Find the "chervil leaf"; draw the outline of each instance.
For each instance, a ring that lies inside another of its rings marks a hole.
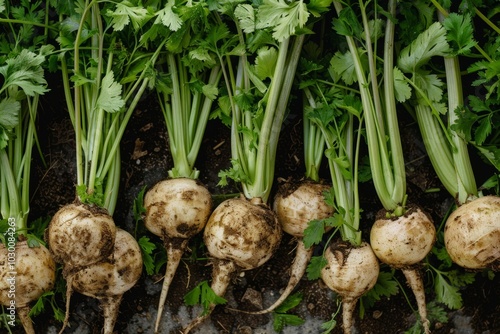
[[[303,241],[305,247],[308,248],[316,244],[319,244],[321,241],[325,232],[325,221],[323,220],[313,220],[308,223],[308,227],[304,230],[304,234]]]
[[[224,304],[227,302],[223,297],[216,295],[212,288],[209,286],[207,281],[203,281],[185,295],[184,300],[187,306],[193,306],[199,304],[203,306],[204,310],[203,314],[205,314],[210,310],[211,305],[215,305]]]
[[[273,313],[273,328],[277,333],[281,332],[284,328],[286,326],[298,326],[302,325],[305,321],[305,320],[296,315],[287,314],[279,313]]]
[[[155,267],[154,261],[152,256],[153,252],[156,248],[155,244],[151,242],[149,238],[145,236],[142,236],[138,241],[142,254],[142,257],[145,268],[148,275],[152,275],[154,273]]]
[[[311,259],[309,264],[307,268],[307,276],[309,280],[313,280],[318,279],[321,275],[321,271],[327,264],[328,263],[326,259],[322,256],[313,256]]]
[[[273,30],[273,38],[280,42],[294,34],[297,28],[302,28],[306,23],[310,14],[309,13],[305,4],[302,0],[295,1],[288,3],[284,0],[264,0],[261,6],[259,6],[257,16],[257,29],[263,29],[271,26]]]
[[[131,22],[135,30],[138,30],[146,21],[149,17],[147,9],[143,7],[135,6],[130,2],[125,0],[117,3],[115,11],[108,10],[107,13],[108,16],[113,17],[111,22],[112,26],[116,31],[120,31]]]
[[[470,49],[476,45],[473,34],[473,28],[471,19],[469,15],[461,15],[454,13],[450,13],[446,18],[443,23],[444,27],[446,28],[448,33],[447,38],[450,42],[456,54],[465,54],[470,53]]]
[[[274,312],[279,313],[285,313],[299,305],[303,298],[303,297],[302,293],[298,292],[291,295],[287,297],[283,303],[276,308]]]
[[[434,56],[443,56],[448,54],[450,50],[446,37],[446,31],[440,22],[435,22],[423,32],[408,46],[401,50],[398,59],[398,66],[404,73],[412,73],[422,65],[428,62],[429,59]]]
[[[164,8],[160,10],[156,13],[157,17],[154,23],[157,24],[162,24],[167,27],[172,31],[178,31],[182,25],[183,21],[179,15],[172,10],[175,4],[175,0],[168,0],[168,1]]]
[[[404,102],[409,99],[411,98],[412,92],[412,91],[408,83],[405,79],[405,77],[403,73],[396,67],[394,69],[393,75],[394,79],[395,97],[398,102]]]
[[[438,272],[434,280],[434,288],[436,295],[436,300],[443,303],[451,309],[457,309],[461,308],[463,303],[461,295],[459,292],[459,288],[448,283],[444,276]]]
[[[255,62],[254,70],[258,77],[262,80],[266,78],[272,78],[273,76],[278,54],[276,49],[273,47],[264,47],[260,49],[259,48]]]
[[[240,27],[246,34],[251,33],[255,31],[256,21],[254,8],[248,4],[239,4],[236,8],[234,12],[235,17],[238,19]]]
[[[97,106],[111,113],[119,111],[125,105],[125,101],[121,98],[122,89],[122,85],[119,83],[114,81],[114,75],[113,71],[109,71],[102,80],[100,93],[97,102]]]
[[[0,67],[0,73],[5,79],[2,87],[2,91],[8,87],[17,86],[23,90],[26,95],[33,96],[36,94],[43,94],[49,90],[46,87],[46,82],[41,64],[45,61],[45,57],[36,54],[28,50],[24,49],[14,58],[8,58],[6,61],[6,65]]]

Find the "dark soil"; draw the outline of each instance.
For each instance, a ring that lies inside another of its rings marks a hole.
[[[134,199],[143,187],[150,187],[158,181],[167,177],[167,171],[172,165],[165,126],[154,96],[145,97],[133,115],[122,143],[122,186],[114,218],[117,225],[133,233],[135,228],[132,209]],[[43,98],[39,134],[46,166],[37,159],[34,169],[31,219],[51,216],[63,205],[73,201],[75,180],[73,131],[62,97],[54,90]],[[479,273],[474,283],[461,290],[464,307],[458,310],[448,310],[448,322],[431,324],[433,333],[471,333],[500,334],[500,279],[498,275],[492,280]],[[402,115],[402,131],[407,169],[408,193],[410,200],[426,209],[439,227],[453,202],[439,183],[429,163],[415,123]],[[278,251],[273,258],[261,267],[236,277],[225,296],[230,308],[251,309],[259,306],[259,298],[266,296],[267,303],[273,302],[288,280],[288,271],[294,256],[295,240],[285,235]],[[383,298],[365,312],[363,319],[356,318],[357,333],[393,334],[406,332],[414,323],[416,304],[400,273],[395,273],[408,298],[402,292],[389,298]],[[152,333],[161,284],[161,273],[149,278],[144,271],[142,277],[134,288],[125,294],[115,329],[115,333]],[[201,237],[197,236],[190,241],[190,249],[179,267],[167,300],[168,311],[164,316],[176,329],[170,333],[179,333],[180,309],[184,309],[183,296],[202,280],[210,280],[211,268],[207,260]],[[239,193],[235,184],[224,188],[217,187],[218,171],[229,166],[230,147],[229,130],[217,121],[210,121],[196,167],[201,171],[200,179],[214,195],[216,201],[223,201],[224,195]],[[302,302],[289,312],[307,320],[305,325],[297,329],[292,326],[285,327],[285,333],[321,333],[320,323],[330,320],[338,305],[335,295],[319,280],[311,281],[303,278],[296,290],[304,295]],[[276,179],[300,179],[304,172],[302,156],[302,125],[298,110],[292,110],[284,123],[276,164]],[[272,321],[272,315],[255,316],[233,311],[224,306],[218,306],[210,317],[216,333],[273,333],[272,327],[265,325]],[[101,333],[103,320],[97,301],[75,293],[72,299],[70,325],[64,333]],[[376,212],[381,206],[370,182],[360,186],[366,237]],[[33,318],[38,333],[56,333],[61,327],[61,323],[54,320],[49,303],[46,312]],[[486,178],[491,171],[486,169],[479,158],[473,155],[478,178]],[[336,316],[339,325],[332,333],[341,333],[341,313]],[[59,294],[56,299],[60,308],[65,304]],[[435,298],[430,289],[427,293],[428,302]],[[329,176],[325,166],[321,176],[328,180]],[[11,330],[20,334],[20,325]],[[159,242],[152,234],[146,234],[154,241]],[[433,188],[441,190],[433,192],[426,191]],[[427,287],[431,287],[432,282],[426,280]],[[479,179],[478,184],[485,180]]]

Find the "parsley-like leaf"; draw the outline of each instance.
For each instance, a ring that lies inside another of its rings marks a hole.
[[[97,100],[97,106],[101,108],[106,111],[111,113],[119,111],[125,105],[125,101],[121,98],[122,89],[122,85],[114,80],[114,74],[112,70],[106,74],[102,80],[101,90],[99,96]]]

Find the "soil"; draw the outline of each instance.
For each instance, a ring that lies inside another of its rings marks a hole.
[[[132,212],[133,201],[140,191],[167,177],[167,171],[172,165],[165,125],[154,95],[144,97],[130,121],[121,146],[122,168],[122,185],[114,217],[117,225],[131,232],[136,228]],[[34,169],[31,218],[50,217],[63,205],[74,200],[75,167],[74,162],[74,136],[64,103],[57,88],[43,98],[39,135],[46,166],[37,158]],[[205,333],[272,333],[272,315],[251,315],[234,311],[228,308],[251,310],[269,305],[286,285],[288,280],[288,271],[294,256],[295,240],[285,234],[277,253],[263,266],[239,275],[232,282],[225,297],[228,301],[227,306],[216,307],[209,321],[211,325],[199,331]],[[432,324],[432,333],[471,333],[500,334],[500,275],[491,280],[479,272],[474,283],[462,289],[463,307],[458,310],[447,310],[448,322]],[[402,115],[402,137],[407,167],[408,195],[412,202],[418,203],[428,211],[437,226],[442,222],[454,200],[440,186],[427,157],[416,124],[408,117]],[[200,235],[190,241],[190,247],[179,267],[168,296],[166,309],[163,333],[179,333],[180,323],[185,325],[188,318],[200,311],[184,305],[183,296],[202,280],[210,280],[211,270]],[[148,276],[144,271],[138,284],[124,295],[114,333],[152,333],[161,286],[163,267],[158,275]],[[356,318],[357,333],[391,334],[404,333],[414,324],[416,304],[401,274],[396,272],[396,276],[408,298],[402,292],[389,298],[385,297],[366,310],[363,318]],[[238,186],[232,184],[224,188],[217,186],[219,170],[229,167],[230,146],[229,129],[213,119],[208,126],[197,164],[201,180],[219,202],[229,195],[238,193]],[[301,327],[287,326],[283,333],[321,333],[321,323],[328,321],[337,310],[337,297],[319,280],[310,281],[303,277],[296,290],[303,295],[302,302],[289,312],[306,320]],[[276,164],[275,179],[300,179],[304,173],[302,154],[302,127],[300,111],[292,109],[283,125]],[[65,333],[101,333],[103,319],[97,301],[76,293],[72,296],[70,325]],[[381,207],[371,183],[361,184],[361,193],[365,239],[377,210]],[[55,321],[48,303],[45,312],[33,318],[37,333],[57,333],[62,323]],[[473,161],[479,178],[491,175],[490,171],[472,151]],[[336,316],[339,326],[331,333],[341,333],[341,313]],[[330,177],[324,165],[320,175],[326,179]],[[61,295],[55,297],[60,307],[65,307]],[[434,298],[433,291],[427,290],[428,301]],[[154,241],[160,243],[155,236],[145,233]],[[20,334],[20,325],[11,331]],[[478,184],[485,180],[478,179]]]

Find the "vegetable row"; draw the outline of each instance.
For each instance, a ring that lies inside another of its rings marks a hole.
[[[468,149],[475,148],[493,168],[500,169],[494,122],[499,96],[496,61],[499,30],[494,23],[495,11],[488,17],[480,11],[490,3],[415,2],[390,0],[386,2],[358,1],[188,1],[174,0],[106,2],[85,0],[72,2],[22,1],[17,5],[0,1],[1,46],[0,73],[3,77],[0,93],[0,204],[4,245],[0,250],[9,261],[0,266],[2,305],[14,305],[27,333],[35,333],[29,314],[30,304],[55,288],[57,262],[66,283],[66,311],[61,331],[68,325],[72,291],[99,299],[104,313],[104,333],[112,333],[123,294],[138,282],[148,255],[144,242],[112,220],[119,193],[121,165],[120,142],[134,110],[144,95],[154,92],[165,122],[173,165],[168,171],[168,178],[152,186],[144,196],[142,221],[149,232],[161,239],[166,250],[167,261],[154,332],[159,334],[165,302],[179,263],[192,237],[201,233],[214,270],[210,289],[216,297],[204,305],[204,312],[181,331],[186,334],[206,320],[217,304],[224,302],[224,294],[235,274],[264,265],[279,247],[283,231],[298,240],[288,286],[273,304],[255,314],[271,313],[284,302],[307,271],[308,279],[320,278],[342,298],[343,332],[352,333],[357,301],[377,284],[383,266],[402,271],[416,298],[422,332],[430,333],[423,277],[424,268],[442,279],[443,273],[426,261],[438,238],[444,238],[447,256],[462,268],[498,271],[500,250],[500,200],[495,194],[495,176],[488,180],[487,187],[477,187]],[[67,111],[75,132],[75,196],[53,216],[42,239],[35,231],[41,227],[28,222],[32,154],[37,151],[44,160],[36,134],[45,131],[37,127],[40,97],[50,90],[44,74],[52,71],[61,77]],[[457,206],[442,230],[406,192],[406,172],[398,116],[406,111],[417,121],[432,167]],[[209,118],[217,118],[230,128],[231,168],[219,172],[221,187],[231,179],[240,186],[241,193],[214,206],[213,196],[200,181],[196,163]],[[286,181],[272,194],[278,139],[293,98],[301,102],[305,173],[301,179]],[[375,222],[362,222],[359,188],[363,151],[367,151],[370,176],[381,207]],[[485,96],[465,96],[461,78],[477,78],[469,85],[486,90]],[[16,267],[16,295],[11,297],[8,276]],[[473,38],[482,23],[487,27],[480,44]],[[320,179],[323,160],[327,163],[330,178]],[[460,61],[468,62],[468,75],[460,67]],[[38,282],[30,292],[22,290]]]

